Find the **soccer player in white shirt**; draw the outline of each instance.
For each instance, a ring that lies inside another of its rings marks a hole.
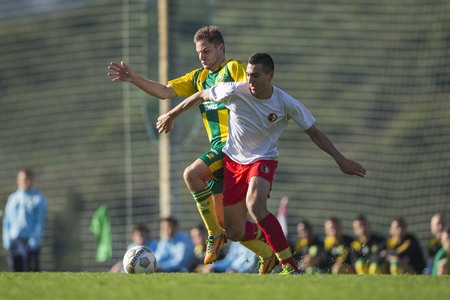
[[[272,84],[274,73],[274,64],[270,55],[265,53],[255,53],[250,56],[246,70],[248,82],[233,82],[221,83],[209,89],[203,90],[187,98],[169,112],[159,117],[157,123],[157,131],[167,133],[172,130],[175,118],[181,113],[206,101],[223,101],[229,110],[229,130],[227,143],[223,149],[224,154],[224,186],[223,199],[226,233],[230,240],[243,242],[255,239],[259,227],[282,265],[283,271],[279,274],[296,274],[300,273],[292,257],[291,251],[278,220],[267,208],[267,202],[278,161],[278,152],[277,143],[289,120],[294,120],[319,148],[333,157],[343,173],[364,177],[366,172],[364,167],[340,153],[331,141],[315,125],[315,119],[305,106],[282,90]],[[256,224],[245,220],[248,212]]]

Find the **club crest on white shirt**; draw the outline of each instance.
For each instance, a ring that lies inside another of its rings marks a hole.
[[[274,113],[270,113],[267,117],[267,119],[271,122],[275,122],[277,120],[278,116]]]

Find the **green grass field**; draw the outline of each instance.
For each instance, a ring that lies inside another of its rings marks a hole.
[[[159,273],[144,275],[137,275],[102,273],[16,273],[2,272],[0,276],[0,299],[44,299],[48,300],[59,299],[103,299],[162,299],[166,300],[177,299],[183,300],[224,299],[230,300],[243,299],[249,300],[256,299],[317,299],[344,300],[355,299],[362,300],[367,299],[386,300],[390,299],[425,300],[450,300],[450,276],[400,276],[310,275],[288,276],[269,275],[261,276],[250,274],[204,274],[182,273]]]

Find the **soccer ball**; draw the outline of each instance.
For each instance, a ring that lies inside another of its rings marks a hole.
[[[144,246],[135,246],[127,250],[123,258],[123,266],[127,274],[149,273],[153,273],[156,268],[156,258],[154,254],[151,250]]]

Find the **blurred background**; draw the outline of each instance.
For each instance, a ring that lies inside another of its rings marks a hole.
[[[281,197],[289,196],[288,227],[290,234],[295,235],[295,225],[302,219],[309,219],[321,234],[323,220],[331,215],[342,218],[346,234],[351,234],[351,220],[359,213],[366,214],[374,230],[386,235],[392,217],[403,216],[424,247],[429,236],[429,221],[432,214],[439,211],[450,217],[450,2],[443,0],[400,0],[378,1],[342,0],[258,0],[198,0],[182,1],[168,0],[169,78],[178,77],[200,66],[192,39],[198,28],[212,24],[219,26],[225,38],[227,57],[244,61],[255,51],[268,52],[274,57],[276,68],[274,83],[304,103],[317,118],[317,124],[346,156],[363,164],[368,169],[366,179],[343,175],[333,160],[317,148],[295,124],[290,125],[279,143],[281,157],[269,204],[271,211],[276,212]],[[4,209],[7,197],[16,189],[15,176],[19,167],[26,166],[35,170],[35,187],[48,196],[49,213],[41,259],[43,271],[105,271],[122,256],[129,243],[132,225],[141,221],[149,224],[155,237],[159,237],[159,138],[154,128],[160,102],[125,82],[112,83],[107,75],[109,62],[124,60],[140,75],[158,81],[158,0],[0,0],[0,158],[0,210]],[[201,222],[196,208],[182,178],[184,168],[208,149],[208,142],[197,109],[177,119],[175,131],[171,135],[170,160],[171,214],[180,220],[181,229],[186,231]],[[111,223],[113,258],[102,262],[96,261],[97,241],[90,228],[94,213],[102,204],[107,206]],[[3,247],[0,251],[0,270],[7,270],[6,253]],[[176,105],[181,99],[173,99],[170,104]]]

